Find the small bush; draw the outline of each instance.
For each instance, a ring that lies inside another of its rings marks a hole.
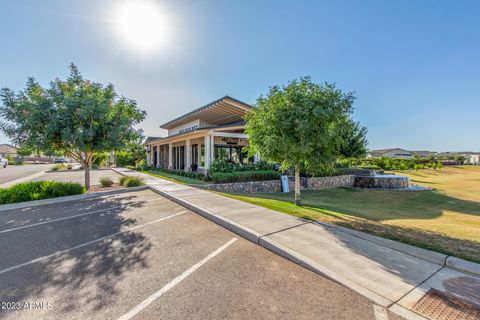
[[[114,181],[109,177],[101,177],[100,179],[100,183],[102,187],[111,187],[114,183]]]
[[[0,189],[0,204],[16,203],[19,202],[37,200],[59,197],[79,194],[83,194],[85,192],[85,188],[81,185],[77,183],[50,181],[36,181],[34,182],[29,182],[17,184],[9,188]]]
[[[72,164],[68,164],[67,166],[67,170],[72,170],[73,169],[73,165]]]
[[[242,171],[225,173],[221,172],[212,173],[210,177],[213,182],[218,183],[241,182],[254,181],[275,180],[280,178],[281,174],[278,172],[270,170],[264,171]]]
[[[52,167],[51,170],[52,171],[62,171],[67,169],[67,166],[65,164],[61,163],[62,164],[57,164]]]
[[[124,186],[128,188],[132,187],[136,187],[144,185],[144,182],[142,178],[131,176],[122,176],[119,180],[120,185]]]
[[[126,176],[121,176],[119,179],[119,184],[122,186],[124,186],[126,181],[128,177]]]
[[[133,177],[128,177],[128,178],[125,183],[125,186],[128,188],[132,187],[136,187],[144,185],[144,180],[138,177],[135,177],[131,176]]]

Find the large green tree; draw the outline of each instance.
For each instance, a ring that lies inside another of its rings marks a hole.
[[[116,161],[117,165],[123,166],[130,165],[136,166],[146,159],[146,155],[145,140],[144,136],[140,133],[135,137],[121,150],[115,152]]]
[[[134,126],[144,120],[146,113],[138,108],[136,102],[121,96],[116,93],[112,84],[105,85],[84,79],[76,66],[72,64],[70,68],[70,74],[66,80],[54,79],[47,88],[42,87],[34,78],[29,78],[26,87],[23,91],[15,92],[7,88],[0,90],[0,116],[4,119],[0,124],[0,128],[16,145],[26,148],[38,149],[47,154],[59,153],[72,158],[82,164],[85,170],[85,188],[90,189],[90,171],[92,163],[98,155],[104,152],[122,149],[126,144],[139,135]]]
[[[340,126],[340,134],[342,141],[339,147],[339,153],[342,157],[347,158],[359,158],[367,156],[367,146],[368,142],[366,137],[367,131],[366,127],[361,126],[359,122],[355,122],[349,119],[345,123]]]
[[[352,93],[344,93],[332,84],[314,84],[309,76],[292,81],[281,87],[277,86],[271,87],[267,94],[258,98],[254,110],[246,115],[246,131],[249,137],[250,150],[259,152],[262,158],[281,163],[283,168],[294,168],[295,174],[295,204],[301,205],[300,188],[300,172],[303,166],[309,172],[314,172],[321,168],[332,166],[346,144],[344,137],[352,134],[344,134],[345,126],[356,126],[351,117],[353,110],[354,97]]]

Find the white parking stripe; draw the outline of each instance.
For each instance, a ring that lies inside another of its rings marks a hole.
[[[120,231],[107,236],[102,237],[70,248],[54,252],[54,253],[49,255],[40,257],[8,268],[0,270],[0,274],[1,274],[35,263],[55,256],[66,252],[87,246],[96,242],[104,240],[126,232],[132,231],[139,228],[175,217],[188,212],[189,211],[183,211],[178,213],[165,217],[151,221],[142,225],[137,226]]]
[[[45,224],[61,221],[80,217],[88,215],[115,209],[121,208],[124,207],[120,205],[118,206],[111,207],[109,208],[101,209],[81,214],[55,219],[45,221],[33,224],[18,227],[9,229],[2,230],[1,229],[0,234],[28,228],[34,227]],[[160,198],[151,199],[144,202],[149,202],[156,201],[160,199],[166,199],[162,197],[158,197]]]
[[[374,310],[374,315],[376,320],[388,320],[388,315],[386,309],[380,306],[376,305],[373,306]]]
[[[233,237],[232,239],[211,253],[206,257],[178,276],[163,287],[161,289],[150,296],[131,310],[122,316],[117,319],[119,320],[129,320],[157,299],[174,287],[183,280],[199,268],[224,250],[239,239]]]

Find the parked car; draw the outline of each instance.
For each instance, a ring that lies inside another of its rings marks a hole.
[[[0,158],[0,167],[6,168],[8,164],[8,160],[3,158]]]
[[[55,158],[54,161],[54,163],[66,163],[67,161],[63,158]]]

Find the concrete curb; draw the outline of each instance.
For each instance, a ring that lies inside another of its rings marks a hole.
[[[463,272],[469,273],[478,276],[480,276],[480,264],[469,261],[455,257],[449,256],[446,261],[446,266],[452,269],[454,269]]]
[[[343,279],[334,272],[318,264],[304,256],[289,248],[280,244],[274,240],[264,237],[260,238],[259,245],[287,259],[312,271],[338,283],[352,290],[369,299],[378,305],[387,308],[393,304],[392,301],[371,291],[356,283],[347,279]]]
[[[10,204],[0,205],[0,212],[12,210],[38,206],[51,204],[64,202],[77,200],[81,200],[116,194],[146,190],[149,188],[145,185],[143,186],[114,190],[103,192],[86,193],[84,194],[60,197],[40,200],[28,201],[17,203]]]
[[[344,227],[328,224],[321,222],[314,222],[329,228],[340,230],[340,231],[351,235],[380,245],[430,262],[437,264],[445,267],[448,255],[429,250],[417,247],[392,240],[369,234]]]
[[[173,195],[169,193],[158,189],[153,186],[148,186],[152,191],[163,196],[168,199],[186,208],[219,225],[233,232],[254,243],[258,244],[261,234],[258,233],[250,229],[240,225],[228,219],[211,212],[207,210],[201,208],[187,201]]]

